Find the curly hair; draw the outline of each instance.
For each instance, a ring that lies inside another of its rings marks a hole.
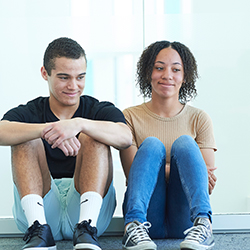
[[[51,70],[56,68],[55,67],[55,59],[57,58],[64,57],[72,59],[79,59],[80,57],[84,57],[87,64],[87,62],[86,55],[84,49],[75,41],[69,38],[65,37],[61,37],[61,38],[56,39],[49,44],[44,54],[43,62],[43,66],[44,66],[49,76],[51,75]]]
[[[182,44],[178,42],[161,41],[157,41],[146,48],[143,52],[137,64],[137,85],[139,85],[140,93],[145,97],[151,98],[152,93],[151,78],[152,73],[156,57],[161,50],[165,48],[171,48],[177,51],[181,58],[183,64],[184,70],[184,82],[183,82],[179,92],[179,101],[184,104],[196,97],[197,93],[196,86],[195,88],[195,83],[198,78],[197,64],[195,59],[189,48]]]

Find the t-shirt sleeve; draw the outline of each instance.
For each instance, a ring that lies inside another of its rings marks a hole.
[[[10,110],[4,114],[3,118],[1,120],[15,121],[18,122],[28,122],[27,116],[23,115],[26,113],[26,108],[22,105],[23,106],[19,106]]]
[[[22,104],[17,107],[11,109],[7,112],[6,112],[1,120],[5,120],[12,121],[28,123],[38,123],[45,122],[44,118],[43,113],[45,102],[47,99],[45,98],[39,97],[35,99],[30,101],[26,104]]]
[[[135,132],[133,124],[131,115],[128,109],[126,109],[123,111],[124,117],[125,115],[126,122],[131,131],[132,135],[132,145],[137,146]]]
[[[198,145],[201,149],[204,148],[211,148],[217,151],[216,143],[215,141],[213,129],[213,124],[211,119],[209,115],[203,111],[201,112],[200,112],[197,118],[197,127],[196,131],[197,131],[196,139],[195,139]]]
[[[116,122],[121,122],[126,124],[126,121],[124,116],[121,110],[120,110],[111,103],[108,102],[102,103],[102,109],[101,107],[97,113],[96,118],[98,120],[102,120]]]

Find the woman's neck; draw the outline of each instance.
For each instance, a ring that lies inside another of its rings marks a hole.
[[[146,103],[146,105],[149,109],[149,110],[158,115],[162,117],[170,118],[175,116],[179,114],[182,110],[184,106],[184,105],[179,102],[179,100],[175,101],[169,100],[160,100],[158,99],[156,100],[155,101],[153,97],[149,102]]]

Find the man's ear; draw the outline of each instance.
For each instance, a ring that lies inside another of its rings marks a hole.
[[[48,75],[46,70],[44,66],[42,66],[41,69],[41,74],[43,78],[43,79],[48,80]]]

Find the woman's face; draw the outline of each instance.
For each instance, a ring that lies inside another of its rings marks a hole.
[[[162,49],[156,57],[151,77],[152,81],[151,80],[152,92],[152,98],[168,98],[166,99],[173,98],[179,100],[179,91],[181,87],[184,80],[184,67],[180,56],[177,51],[169,47],[169,48]]]

